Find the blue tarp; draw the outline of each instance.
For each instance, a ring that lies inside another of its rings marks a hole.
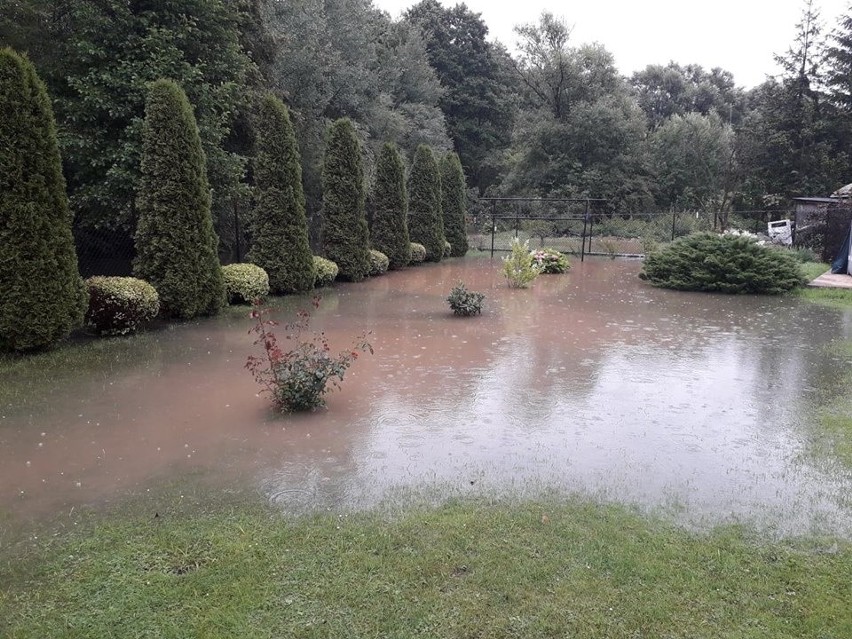
[[[831,273],[836,274],[845,274],[849,273],[850,242],[852,242],[852,225],[850,228],[845,239],[835,259],[831,265]]]

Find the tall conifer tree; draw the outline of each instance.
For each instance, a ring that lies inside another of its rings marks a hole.
[[[82,321],[87,299],[78,270],[77,258],[71,231],[71,222],[56,135],[54,116],[46,90],[30,62],[10,49],[1,49],[0,54],[0,192],[0,350],[25,351],[48,347],[67,336]]]
[[[374,193],[374,212],[371,230],[371,246],[388,256],[390,269],[400,269],[409,263],[410,242],[407,221],[408,206],[403,161],[395,145],[387,142],[383,147],[377,160]]]
[[[205,158],[192,108],[183,90],[172,80],[158,80],[151,84],[146,102],[141,169],[141,182],[138,204],[139,218],[135,237],[137,253],[134,268],[136,276],[148,281],[158,290],[163,315],[187,319],[217,313],[225,302],[225,290],[217,250],[218,239],[214,231],[211,214],[211,195],[206,172]]]
[[[256,150],[254,162],[255,195],[256,203],[254,213],[253,244],[248,259],[268,272],[271,292],[277,294],[305,291],[313,288],[315,276],[313,257],[309,243],[299,152],[287,107],[271,93],[262,99],[258,116]]]
[[[336,263],[340,269],[339,277],[354,281],[360,281],[370,273],[369,234],[365,213],[364,176],[360,144],[351,120],[344,118],[334,122],[330,129],[323,166],[323,245],[326,257]]]
[[[441,184],[443,224],[445,237],[452,247],[451,252],[452,257],[460,257],[465,255],[469,249],[466,228],[466,188],[464,175],[459,156],[455,153],[448,153],[441,159]]]
[[[409,204],[409,232],[411,241],[422,244],[427,250],[426,260],[436,262],[442,261],[445,242],[441,209],[441,190],[439,166],[431,148],[425,145],[419,145],[415,154],[408,182]]]

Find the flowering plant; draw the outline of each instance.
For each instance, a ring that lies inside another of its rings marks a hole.
[[[569,261],[565,255],[558,251],[547,248],[543,248],[532,251],[532,256],[534,263],[538,266],[541,273],[546,274],[561,274],[566,272],[570,267]]]
[[[503,259],[503,272],[508,281],[509,286],[515,288],[527,288],[539,274],[542,270],[534,261],[528,245],[528,240],[522,244],[516,237],[512,242],[511,254]]]
[[[262,356],[249,356],[245,366],[263,388],[262,392],[271,393],[276,409],[282,412],[293,412],[313,409],[324,405],[323,394],[334,388],[339,388],[339,382],[343,380],[344,374],[361,352],[373,352],[372,346],[366,341],[366,333],[358,337],[350,350],[332,354],[327,337],[324,333],[310,333],[308,337],[303,336],[309,329],[310,311],[300,310],[295,321],[284,325],[285,339],[294,343],[292,348],[286,351],[280,347],[273,329],[279,323],[267,317],[269,312],[261,303],[255,303],[250,316],[256,323],[248,332],[257,336],[253,344],[262,346]],[[318,308],[319,298],[314,298],[313,307]]]

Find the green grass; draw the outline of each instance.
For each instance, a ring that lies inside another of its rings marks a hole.
[[[808,301],[837,308],[852,308],[852,289],[815,288],[803,287],[795,291],[794,294]],[[800,265],[800,266],[807,280],[810,281],[830,270],[830,265],[825,263],[813,262],[806,262]]]
[[[153,519],[117,515],[55,541],[52,537],[0,562],[0,635],[9,639],[28,637],[354,637],[435,638],[638,637],[839,638],[852,636],[852,548],[847,541],[761,543],[735,527],[699,535],[614,507],[577,502],[495,506],[478,503],[452,504],[436,509],[414,509],[402,514],[323,515],[293,519],[251,507],[195,515],[174,513]]]

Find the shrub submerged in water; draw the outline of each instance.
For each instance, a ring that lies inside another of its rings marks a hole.
[[[366,341],[367,334],[360,335],[349,350],[333,355],[327,338],[324,333],[307,333],[311,314],[306,310],[299,311],[296,320],[285,325],[285,339],[293,346],[288,352],[281,349],[273,329],[279,323],[267,318],[268,310],[260,304],[255,304],[251,314],[256,323],[249,332],[257,335],[253,345],[261,345],[263,350],[261,357],[249,356],[245,366],[253,375],[256,381],[263,386],[263,392],[271,393],[276,409],[284,413],[311,410],[324,405],[323,396],[333,388],[339,388],[339,382],[343,380],[344,374],[361,352],[373,352],[372,346]],[[313,301],[314,308],[318,307],[320,299],[315,297]]]
[[[533,260],[542,274],[563,274],[569,270],[570,264],[567,257],[557,250],[546,248],[540,248],[532,251]]]
[[[535,261],[526,240],[523,244],[515,237],[512,242],[511,254],[503,259],[503,272],[511,288],[527,288],[535,279],[540,274],[541,269]]]
[[[708,233],[698,233],[677,240],[656,252],[647,256],[639,276],[656,286],[687,291],[760,294],[782,294],[803,284],[803,276],[795,259],[790,255],[759,244],[749,237]]]
[[[452,290],[447,299],[450,307],[455,315],[462,316],[473,316],[481,313],[484,294],[480,292],[468,291],[463,283],[459,282]]]

